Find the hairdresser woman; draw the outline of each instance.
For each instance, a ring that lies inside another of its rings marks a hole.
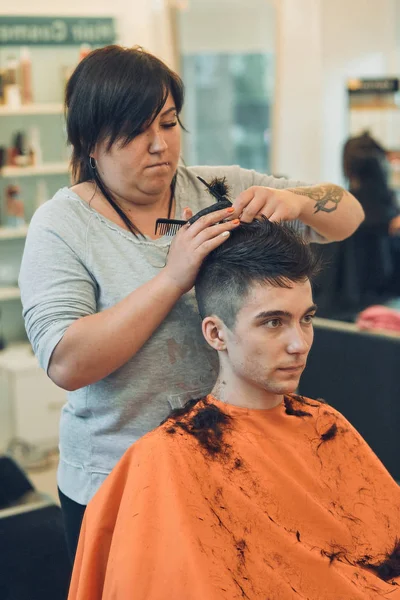
[[[364,215],[355,197],[334,185],[296,189],[301,183],[279,179],[235,167],[205,167],[187,168],[179,166],[181,130],[179,117],[183,102],[183,86],[179,77],[155,57],[141,50],[111,46],[91,52],[76,68],[66,89],[67,130],[72,149],[72,170],[75,186],[61,189],[34,214],[28,233],[20,276],[20,282],[26,331],[41,365],[56,384],[70,392],[61,416],[58,482],[70,553],[73,557],[85,506],[129,445],[161,422],[172,408],[210,391],[216,376],[217,358],[203,341],[197,309],[191,289],[203,258],[226,239],[240,221],[250,221],[260,213],[274,220],[290,220],[309,242],[343,240],[357,228]],[[185,218],[215,202],[196,175],[209,181],[216,176],[226,176],[234,208],[215,212],[180,230],[174,238],[154,235],[156,218]]]

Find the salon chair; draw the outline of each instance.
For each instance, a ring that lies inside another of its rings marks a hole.
[[[0,600],[66,600],[71,570],[64,537],[61,510],[49,497],[36,491],[29,480],[15,462],[7,456],[0,456]]]
[[[314,343],[309,355],[307,366],[302,376],[298,390],[300,394],[313,398],[321,398],[341,412],[360,433],[380,459],[395,480],[400,482],[400,337],[396,334],[360,331],[354,324],[316,318],[314,322]]]

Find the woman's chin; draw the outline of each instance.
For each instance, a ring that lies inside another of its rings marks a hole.
[[[154,195],[154,196],[162,194],[166,192],[170,188],[172,180],[172,174],[163,174],[165,175],[155,176],[145,182],[142,187],[142,191],[149,195]]]

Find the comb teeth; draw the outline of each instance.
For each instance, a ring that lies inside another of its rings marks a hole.
[[[156,224],[155,230],[155,234],[173,236],[177,233],[182,226],[186,224],[186,221],[173,219],[157,219]]]

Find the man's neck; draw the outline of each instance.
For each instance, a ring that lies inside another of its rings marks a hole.
[[[275,407],[282,403],[283,399],[283,394],[276,394],[265,390],[251,383],[230,375],[229,377],[224,376],[223,372],[220,373],[211,394],[217,399],[228,404],[244,408],[255,409],[263,409],[267,410]]]

